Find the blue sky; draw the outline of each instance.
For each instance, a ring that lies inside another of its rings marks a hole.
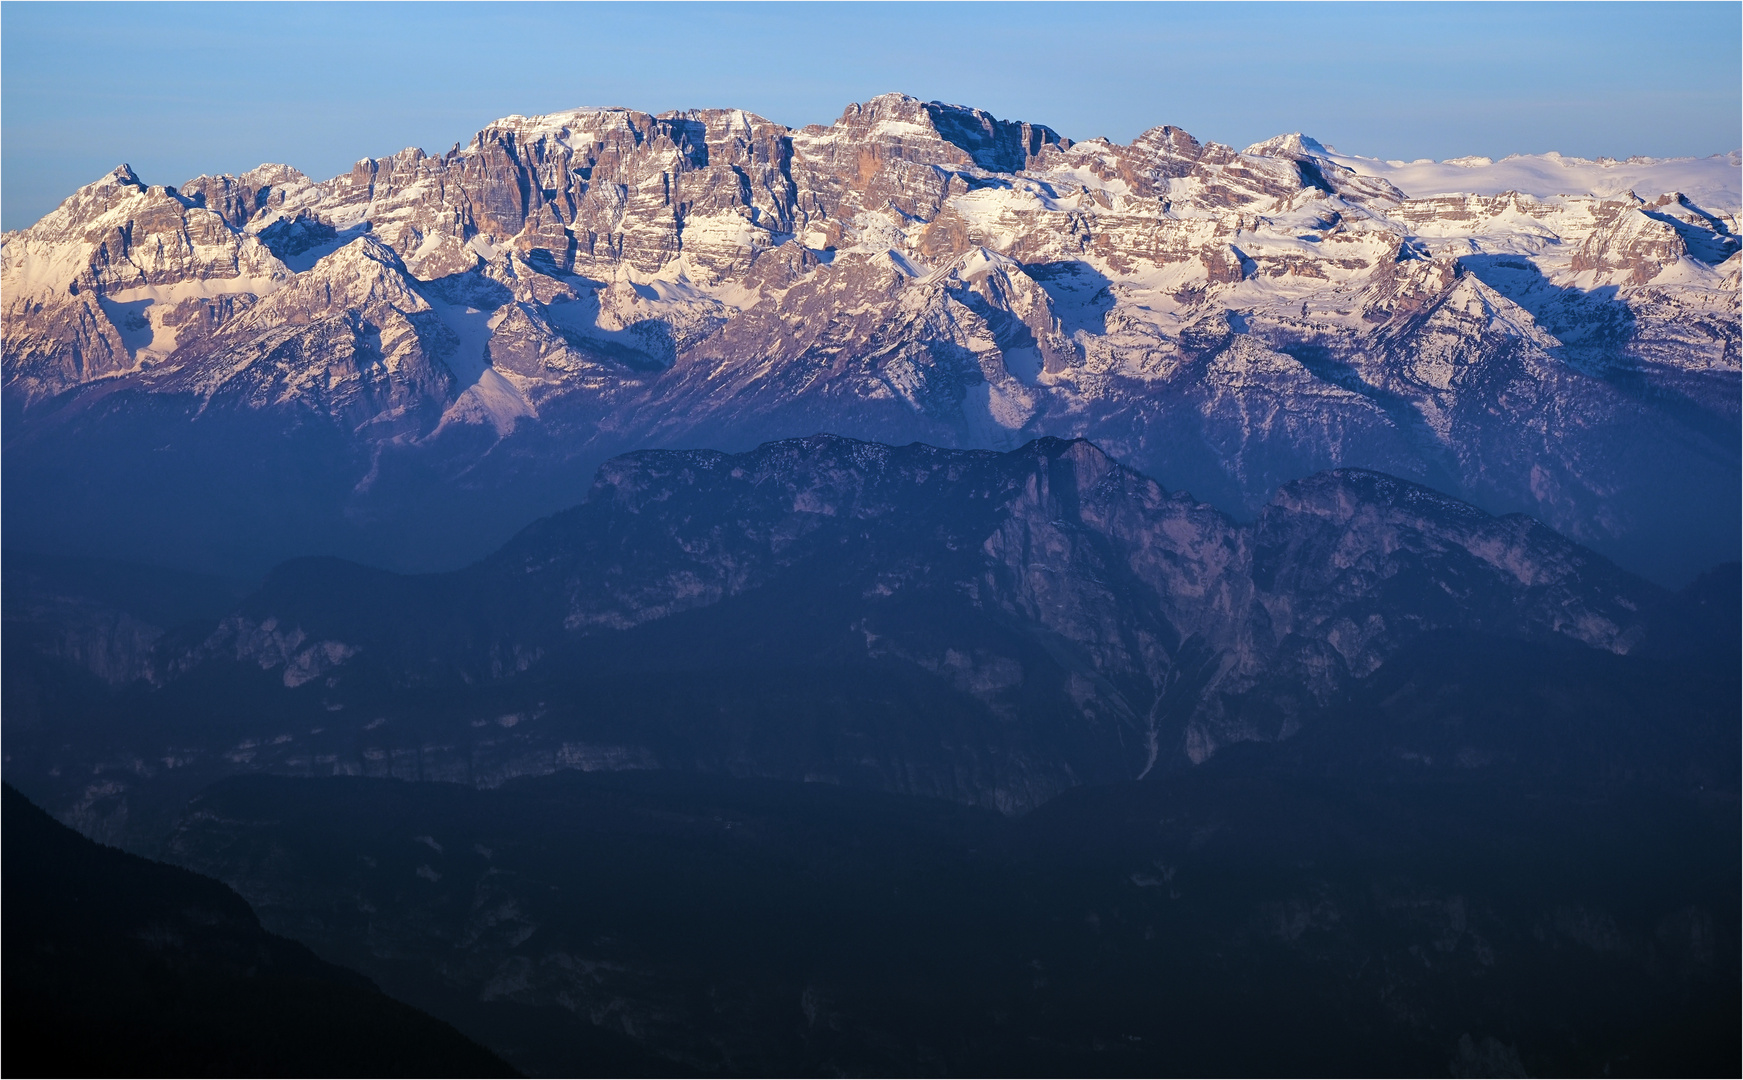
[[[1162,122],[1235,147],[1298,129],[1346,151],[1402,159],[1557,150],[1574,156],[1703,155],[1737,149],[1743,123],[1742,4],[1659,4],[708,4],[34,4],[11,1],[0,6],[0,213],[5,229],[27,226],[70,192],[126,160],[149,183],[178,183],[202,172],[238,172],[264,161],[285,161],[320,179],[411,144],[439,152],[498,116],[591,104],[645,109],[739,106],[793,126],[831,121],[847,103],[893,89],[1046,124],[1075,139],[1104,135],[1123,142]]]

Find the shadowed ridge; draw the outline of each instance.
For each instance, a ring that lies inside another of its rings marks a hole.
[[[516,1075],[507,1065],[442,1022],[382,995],[367,978],[323,961],[301,945],[265,932],[246,901],[212,878],[96,844],[59,824],[7,783],[4,796],[4,1069],[9,1075]]]

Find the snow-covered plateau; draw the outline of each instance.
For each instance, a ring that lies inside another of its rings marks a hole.
[[[600,462],[634,448],[728,449],[824,431],[887,443],[1009,449],[1040,436],[1089,437],[1119,461],[1246,518],[1284,483],[1331,467],[1363,466],[1428,484],[1498,513],[1524,511],[1635,570],[1672,584],[1739,551],[1739,158],[1585,160],[1548,155],[1406,163],[1343,154],[1297,134],[1237,150],[1159,126],[1127,145],[1070,139],[971,109],[888,94],[848,108],[834,125],[791,129],[741,111],[589,109],[500,120],[445,155],[408,149],[318,182],[283,164],[157,187],[121,166],[3,244],[6,544],[252,573],[293,554],[334,553],[406,570],[448,567],[479,557],[534,518],[579,501]]]

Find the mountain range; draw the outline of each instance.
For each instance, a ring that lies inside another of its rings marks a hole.
[[[399,570],[450,569],[484,556],[533,519],[580,501],[597,466],[614,455],[646,448],[745,450],[771,440],[828,432],[872,441],[1007,450],[1039,437],[1090,438],[1120,462],[1248,520],[1286,483],[1330,468],[1363,467],[1423,483],[1496,513],[1525,512],[1661,584],[1677,586],[1738,550],[1738,160],[1469,159],[1409,165],[1340,154],[1297,134],[1236,150],[1162,126],[1123,146],[898,94],[851,106],[834,125],[791,129],[741,111],[589,109],[501,120],[440,156],[410,149],[318,183],[285,165],[150,186],[123,165],[34,225],[4,237],[4,392],[9,547],[254,575],[293,555],[329,553]]]
[[[284,165],[156,187],[122,166],[2,243],[0,705],[6,810],[7,1016],[53,1037],[7,1044],[66,1072],[137,1059],[141,1072],[508,1070],[534,1075],[1735,1074],[1738,1065],[1739,562],[1739,158],[1378,161],[1289,134],[1238,151],[1160,126],[1125,146],[891,94],[800,130],[737,111],[582,110],[501,120],[440,156],[412,149],[318,182]]]

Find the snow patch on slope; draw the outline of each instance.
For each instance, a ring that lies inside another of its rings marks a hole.
[[[486,352],[492,333],[507,312],[488,313],[474,307],[430,299],[431,305],[445,324],[459,339],[458,347],[444,360],[462,388],[455,401],[444,413],[436,431],[440,431],[451,423],[489,423],[501,437],[510,434],[521,417],[536,417],[536,411],[517,387],[490,365]]]

